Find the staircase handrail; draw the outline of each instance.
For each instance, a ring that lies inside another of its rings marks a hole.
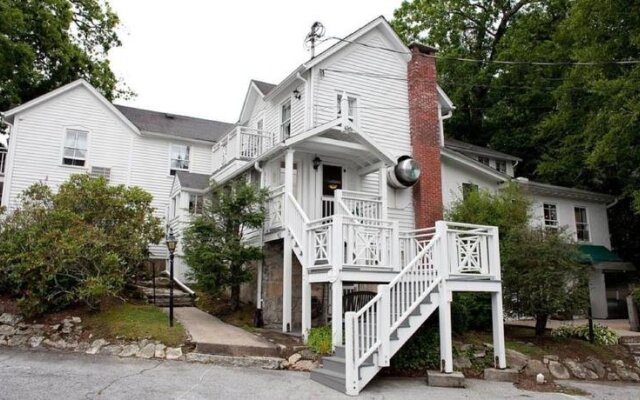
[[[291,217],[293,218],[285,218],[286,222],[285,224],[290,233],[300,247],[304,252],[306,245],[306,236],[307,228],[310,222],[309,218],[295,198],[292,193],[287,193],[286,198],[291,207],[286,207],[287,210],[292,210]]]

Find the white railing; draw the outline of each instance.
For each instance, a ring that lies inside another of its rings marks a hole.
[[[333,261],[332,245],[333,241],[333,228],[332,217],[328,217],[310,221],[307,226],[308,237],[308,247],[310,250],[309,267],[313,266],[328,265]]]
[[[284,214],[284,204],[285,196],[284,185],[283,185],[272,188],[269,193],[269,196],[266,207],[266,217],[264,226],[265,232],[267,232],[284,226],[284,222],[283,218]]]
[[[334,216],[334,223],[342,225],[341,230],[342,239],[345,243],[344,247],[344,265],[355,267],[399,267],[398,260],[399,251],[398,240],[398,222],[375,219],[366,219],[361,217],[339,216]]]
[[[405,231],[401,231],[399,236],[400,244],[400,265],[404,266],[414,259],[417,255],[431,240],[435,234],[435,227],[428,228]]]
[[[4,149],[0,149],[0,175],[4,175],[5,171],[7,156],[7,151]]]
[[[480,277],[484,276],[496,279],[500,279],[500,261],[498,228],[491,226],[483,226],[470,224],[446,222],[447,229],[446,234],[448,261],[447,273],[451,275],[475,275]]]
[[[322,215],[321,213],[322,218],[329,217],[333,216],[335,213],[335,204],[334,197],[330,196],[322,196],[321,200],[322,204]]]
[[[295,198],[291,193],[286,193],[286,205],[287,225],[294,239],[300,247],[306,247],[307,224],[308,226],[309,220],[302,208]]]
[[[386,206],[383,202],[382,197],[378,195],[373,195],[368,193],[342,190],[335,190],[335,200],[339,207],[339,213],[356,217],[360,217],[366,219],[384,219],[383,211]]]
[[[234,129],[222,138],[213,146],[212,155],[213,170],[215,171],[235,160],[251,160],[257,158],[272,148],[276,143],[277,137],[269,132],[256,130],[251,128],[239,126]]]

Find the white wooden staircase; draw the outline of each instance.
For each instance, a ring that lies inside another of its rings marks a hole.
[[[378,285],[378,294],[360,310],[346,313],[343,321],[334,309],[333,331],[335,354],[323,359],[323,367],[311,372],[311,379],[350,395],[357,395],[380,370],[390,364],[390,360],[434,312],[439,309],[440,315],[442,370],[452,372],[452,347],[450,339],[451,324],[449,303],[452,290],[483,290],[482,285],[487,282],[492,284],[490,291],[498,293],[494,307],[498,312],[494,313],[494,343],[497,343],[500,367],[504,368],[501,292],[499,256],[497,228],[437,221],[435,228],[402,233],[398,229],[397,223],[381,219],[384,204],[366,198],[365,194],[353,194],[350,199],[344,199],[341,191],[336,191],[336,215],[311,222],[292,194],[285,192],[281,212],[286,244],[300,261],[303,268],[303,335],[310,327],[310,312],[304,308],[310,306],[310,276],[316,269],[325,275],[317,275],[315,282],[351,281],[356,270],[364,274],[371,274],[378,270],[389,279],[378,281],[387,283]],[[344,340],[341,335],[344,321]]]

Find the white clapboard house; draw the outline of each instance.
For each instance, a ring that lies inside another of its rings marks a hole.
[[[494,359],[498,368],[506,368],[498,233],[495,227],[444,222],[443,211],[470,189],[500,190],[501,185],[513,179],[518,157],[444,138],[443,123],[456,109],[436,82],[435,49],[419,44],[405,45],[381,16],[301,65],[277,85],[251,80],[237,124],[231,124],[112,105],[85,81],[77,81],[5,113],[6,120],[12,125],[5,170],[2,204],[11,209],[16,206],[19,193],[35,181],[45,181],[55,187],[76,172],[105,176],[114,184],[137,185],[153,193],[157,213],[179,238],[192,215],[198,214],[211,179],[219,183],[245,178],[270,191],[265,228],[247,235],[247,240],[264,247],[265,259],[256,265],[255,279],[242,293],[260,309],[266,325],[305,336],[313,325],[330,321],[336,353],[311,375],[316,380],[352,395],[359,392],[433,313],[439,312],[442,370],[452,373],[451,316],[452,293],[458,291],[489,292],[492,298]],[[534,200],[533,221],[553,229],[566,225],[576,238],[590,245],[610,248],[606,206],[613,199],[606,195],[518,180]],[[343,303],[345,292],[373,292],[369,301],[349,310]],[[179,246],[175,261],[182,282],[188,269]],[[163,261],[167,256],[162,246],[153,246],[152,257]],[[594,283],[604,271],[594,269]],[[606,295],[602,278],[601,295]]]

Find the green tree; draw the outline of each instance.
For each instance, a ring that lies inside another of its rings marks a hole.
[[[584,311],[588,292],[586,286],[588,266],[580,263],[580,257],[576,245],[561,231],[549,232],[529,225],[529,202],[515,183],[511,184],[496,193],[485,191],[469,192],[463,200],[455,202],[447,214],[447,219],[454,221],[498,226],[500,233],[501,258],[504,301],[506,311],[513,314],[531,316],[536,319],[536,335],[543,335],[549,317],[558,313],[571,313]]]
[[[185,232],[184,245],[185,258],[190,268],[190,274],[204,291],[211,294],[218,294],[227,288],[231,289],[230,307],[235,310],[240,306],[240,286],[251,279],[251,272],[247,263],[262,259],[262,248],[248,244],[243,240],[245,233],[262,227],[266,216],[264,205],[268,195],[266,191],[258,189],[244,179],[238,179],[224,185],[212,185],[205,200],[202,214],[194,218]]]
[[[152,196],[138,187],[110,186],[104,178],[92,178],[87,175],[73,175],[69,180],[61,185],[56,194],[44,184],[38,183],[33,185],[22,194],[20,207],[3,217],[0,223],[0,288],[16,298],[22,311],[29,315],[59,310],[73,303],[84,302],[95,309],[103,297],[118,295],[134,275],[136,269],[144,259],[149,243],[159,243],[163,234],[159,219],[153,216]]]
[[[108,99],[132,95],[131,91],[119,85],[108,60],[108,52],[113,48],[121,45],[116,29],[120,21],[106,0],[0,0],[0,110],[6,110],[32,99],[79,78],[84,78],[104,94]]]

